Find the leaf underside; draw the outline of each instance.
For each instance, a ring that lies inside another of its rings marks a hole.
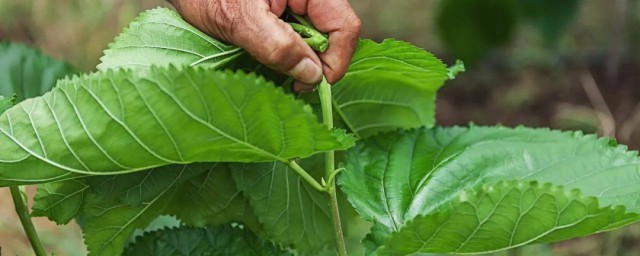
[[[317,152],[335,149],[347,149],[354,141],[344,134],[333,132],[319,124],[309,108],[262,79],[241,73],[217,72],[210,69],[199,69],[152,68],[145,72],[134,72],[126,70],[108,71],[61,81],[53,91],[42,96],[22,102],[0,116],[0,142],[5,148],[0,154],[0,186],[49,182],[87,175],[109,175],[129,173],[164,165],[197,162],[248,162],[285,161],[290,158],[305,157]],[[28,172],[24,170],[38,170],[38,172]]]
[[[366,141],[349,151],[346,164],[347,170],[339,179],[341,187],[362,217],[375,223],[374,234],[369,240],[386,247],[380,250],[384,254],[401,254],[413,252],[487,252],[530,243],[551,242],[608,230],[637,220],[640,212],[640,159],[635,152],[631,152],[609,140],[574,132],[563,132],[540,129],[489,127],[416,129],[415,130],[383,134]],[[563,226],[575,222],[575,228]],[[573,190],[581,191],[582,195],[573,194]],[[490,233],[492,242],[486,242]],[[545,225],[537,225],[543,219]]]
[[[334,86],[334,103],[337,114],[351,131],[363,138],[385,131],[413,128],[424,126],[430,127],[434,125],[435,101],[436,92],[448,78],[446,66],[431,54],[421,49],[404,42],[389,39],[379,44],[369,40],[360,41],[345,77]],[[187,23],[174,11],[162,7],[142,13],[107,49],[98,68],[104,70],[119,67],[135,68],[156,65],[200,65],[221,68],[239,69],[260,74],[280,83],[283,79],[248,56],[237,56],[237,48],[223,43],[204,34]]]
[[[233,45],[227,44],[212,38],[197,29],[182,19],[176,12],[166,8],[156,8],[142,13],[116,38],[114,42],[109,44],[97,68],[101,70],[113,69],[122,67],[133,68],[146,68],[159,65],[163,66],[176,65],[198,65],[219,67],[238,57],[242,53],[241,49]]]
[[[59,225],[66,224],[79,214],[82,208],[89,187],[83,179],[75,179],[73,180],[64,181],[42,184],[38,185],[37,192],[35,197],[31,215],[37,217],[47,217]]]
[[[233,177],[238,187],[248,199],[258,218],[264,227],[264,233],[269,239],[285,246],[289,246],[296,249],[299,253],[307,255],[316,255],[324,249],[333,249],[334,236],[327,201],[325,194],[316,190],[291,169],[280,163],[275,162],[271,163],[251,164],[232,164]],[[300,165],[318,180],[324,174],[322,155],[317,155],[301,161]]]

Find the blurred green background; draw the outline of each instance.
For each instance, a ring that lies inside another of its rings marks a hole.
[[[465,125],[471,122],[481,125],[502,124],[509,126],[523,125],[578,130],[613,137],[635,150],[640,149],[640,7],[639,0],[408,0],[394,1],[372,0],[350,0],[363,22],[363,37],[378,40],[391,37],[407,41],[433,52],[447,63],[452,65],[457,58],[465,60],[468,70],[442,89],[439,96],[437,117],[440,125]],[[104,48],[140,11],[160,5],[169,6],[162,0],[0,0],[0,41],[22,42],[41,49],[47,54],[67,61],[83,71],[93,71]],[[549,245],[536,245],[497,254],[502,255],[640,255],[640,224],[616,231]],[[0,193],[0,246],[4,255],[32,255],[29,245],[13,212],[8,190],[2,189]],[[47,248],[58,255],[84,255],[85,251],[79,230],[76,225],[58,226],[38,217],[36,223]]]

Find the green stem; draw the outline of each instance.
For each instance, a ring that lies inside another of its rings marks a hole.
[[[319,183],[301,167],[294,161],[292,160],[285,163],[292,169],[306,181],[316,189],[324,193],[325,189],[320,183]]]
[[[36,256],[45,256],[46,252],[39,238],[28,212],[28,208],[26,203],[23,197],[19,187],[9,187],[13,199],[16,212],[18,215],[27,236],[31,244]]]
[[[341,224],[338,202],[336,193],[334,176],[336,171],[335,168],[335,158],[334,151],[329,151],[325,153],[325,176],[328,183],[326,186],[329,199],[329,205],[331,210],[338,252],[338,255],[343,256],[347,255],[345,240]],[[333,129],[332,95],[330,86],[324,77],[319,86],[319,94],[321,103],[323,122],[328,128]]]
[[[306,43],[312,48],[317,51],[321,52],[325,52],[329,46],[329,42],[326,36],[313,28],[301,24],[295,23],[289,23],[294,30],[301,35]]]

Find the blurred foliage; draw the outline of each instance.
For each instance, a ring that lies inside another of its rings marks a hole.
[[[436,20],[440,37],[448,48],[459,58],[471,63],[475,62],[492,50],[505,45],[514,39],[516,29],[520,23],[525,22],[532,24],[538,31],[547,44],[552,45],[558,41],[567,27],[572,21],[578,10],[580,0],[565,0],[561,1],[551,0],[486,0],[482,1],[472,0],[440,0]]]
[[[556,43],[563,34],[563,31],[570,25],[578,11],[580,0],[564,0],[560,1],[556,0],[519,0],[519,10],[525,20],[533,24],[547,43],[552,44]]]
[[[515,29],[518,23],[518,7],[515,1],[511,0],[442,0],[436,18],[438,26],[438,32],[441,38],[449,49],[459,58],[469,63],[473,63],[486,54],[488,51],[504,45],[512,38]]]

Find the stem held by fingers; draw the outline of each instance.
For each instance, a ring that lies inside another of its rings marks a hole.
[[[294,30],[303,37],[304,41],[313,49],[320,52],[324,52],[328,49],[329,45],[329,41],[327,37],[323,34],[311,27],[302,24],[294,23],[289,23]]]

